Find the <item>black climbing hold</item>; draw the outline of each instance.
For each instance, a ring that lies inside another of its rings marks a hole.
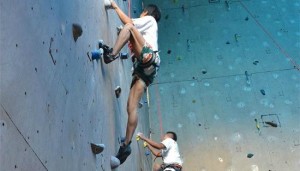
[[[265,124],[267,124],[273,127],[278,127],[277,123],[266,121]]]
[[[18,47],[18,44],[16,44],[16,47]]]
[[[167,54],[171,54],[171,50],[169,50],[168,49]]]
[[[206,74],[207,72],[207,70],[203,69],[202,72],[202,74]]]
[[[26,90],[24,94],[27,95],[27,94]]]
[[[230,44],[229,40],[228,42],[227,40],[226,44]]]
[[[169,15],[166,15],[165,17],[166,21],[169,17]]]
[[[73,24],[72,27],[74,41],[76,42],[79,36],[80,37],[81,36],[83,31],[82,32],[82,27],[78,24]]]
[[[260,62],[258,61],[254,61],[253,64],[256,65]]]
[[[35,66],[35,70],[37,73],[37,68]]]
[[[182,33],[178,32],[178,36],[179,35]]]
[[[97,144],[91,143],[91,147],[92,151],[94,154],[98,154],[102,152],[104,150],[105,146],[104,144]]]
[[[248,154],[247,155],[248,158],[251,158],[255,155],[250,153]]]
[[[120,58],[123,59],[128,59],[128,55],[129,57],[128,53],[121,53]]]
[[[261,89],[260,91],[262,95],[265,95],[265,90]]]
[[[245,19],[245,21],[248,21],[249,20],[248,15]]]
[[[121,93],[121,87],[119,86],[118,85],[115,89],[115,94],[117,98],[119,98]]]
[[[200,128],[201,124],[201,123],[199,123],[198,125]]]

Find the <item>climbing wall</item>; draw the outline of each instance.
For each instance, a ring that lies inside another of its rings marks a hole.
[[[117,28],[121,23],[113,10],[105,10],[103,0],[92,0],[88,1],[74,0],[50,0],[46,1],[32,0],[23,1],[19,0],[5,0],[0,2],[1,23],[0,28],[0,134],[0,171],[19,170],[59,170],[63,171],[74,170],[110,170],[110,156],[116,154],[121,139],[125,134],[125,128],[127,120],[126,106],[131,78],[131,60],[119,60],[107,65],[100,59],[92,61],[90,52],[96,49],[98,40],[103,39],[107,45],[112,45],[117,37]],[[151,156],[145,156],[145,151],[142,146],[134,141],[132,144],[133,152],[124,165],[120,166],[118,170],[122,171],[135,170],[150,170]],[[131,1],[115,0],[126,13],[130,12],[131,16],[138,16],[142,6],[139,0]],[[138,131],[149,132],[149,118],[145,111],[149,110],[146,105],[139,111],[144,114],[139,118]],[[90,142],[99,143],[104,143],[106,147],[103,153],[97,156],[91,153]],[[79,37],[74,39],[72,29],[74,24],[81,27],[83,33],[77,32]],[[119,85],[122,89],[120,98],[116,98],[114,90]],[[122,52],[128,52],[127,48],[123,48]]]
[[[152,138],[159,141],[162,133],[171,130],[177,132],[179,145],[184,163],[184,170],[195,171],[292,171],[300,170],[300,73],[299,69],[300,61],[300,2],[296,0],[232,0],[228,1],[222,0],[147,0],[146,2],[156,3],[162,10],[162,19],[159,24],[159,46],[162,62],[158,77],[155,83],[150,88],[150,109]]]

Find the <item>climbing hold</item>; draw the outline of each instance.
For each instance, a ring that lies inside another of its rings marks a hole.
[[[121,24],[118,28],[117,26],[117,35],[119,35],[119,34],[123,28],[123,26]]]
[[[238,34],[235,34],[234,37],[235,37],[235,41],[238,42],[240,37],[242,37]]]
[[[91,143],[91,147],[92,151],[94,154],[98,154],[102,152],[104,150],[105,146],[104,144],[97,144]]]
[[[207,70],[206,69],[202,69],[202,74],[206,74],[207,72]]]
[[[104,0],[104,4],[106,8],[111,8],[112,7],[111,4],[111,0]]]
[[[226,44],[230,44],[229,40],[228,42],[227,40]]]
[[[171,50],[169,50],[168,49],[167,54],[171,54]]]
[[[121,143],[124,143],[126,139],[126,137],[121,137],[121,141],[120,139]]]
[[[256,65],[260,62],[258,61],[257,60],[252,63],[255,65]]]
[[[120,56],[121,59],[128,59],[128,53],[121,53]]]
[[[260,91],[262,95],[265,95],[265,91],[266,90],[262,89]]]
[[[165,17],[166,21],[169,17],[169,15],[166,15]]]
[[[115,88],[115,92],[116,98],[119,98],[121,93],[121,88],[122,87],[118,86]]]
[[[97,44],[97,46],[98,44],[97,49],[99,49],[103,47],[103,40],[98,40]]]
[[[256,127],[258,131],[259,134],[261,134],[260,127],[259,123],[257,119],[254,119],[255,123],[256,123]]]
[[[92,60],[99,60],[102,54],[102,49],[97,49],[91,52]]]
[[[255,155],[250,153],[248,154],[247,155],[248,158],[251,158]]]
[[[110,161],[111,169],[113,169],[117,168],[120,164],[120,160],[117,158],[113,156],[112,155]]]
[[[278,126],[276,122],[275,124],[272,120],[272,122],[267,121],[264,123],[273,127],[277,127]]]
[[[146,156],[150,155],[150,151],[148,150],[146,150],[145,153]]]
[[[148,143],[147,145],[147,142],[144,142],[143,145],[144,148],[147,147]]]
[[[143,107],[143,102],[140,101],[138,107],[141,108]]]
[[[82,32],[82,28],[79,24],[75,24],[75,22],[72,26],[73,36],[75,43],[77,41],[78,37],[80,37],[81,36],[83,31]]]
[[[136,137],[136,141],[139,141],[140,140],[140,136],[138,134]]]

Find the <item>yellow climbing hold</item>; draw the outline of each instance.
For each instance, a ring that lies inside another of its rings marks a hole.
[[[137,134],[136,139],[138,142],[140,139],[140,138]]]
[[[145,141],[143,145],[145,149],[146,146],[147,148],[147,144],[148,145]]]

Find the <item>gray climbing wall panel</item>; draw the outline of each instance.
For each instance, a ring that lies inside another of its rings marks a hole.
[[[91,61],[88,53],[96,48],[96,42],[101,39],[111,46],[117,37],[116,27],[121,24],[116,14],[112,10],[105,11],[102,0],[83,1],[77,0],[66,0],[62,1],[56,0],[47,1],[29,0],[25,2],[18,0],[5,0],[0,3],[1,22],[0,29],[0,104],[0,155],[0,170],[60,170],[64,171],[71,170],[109,170],[109,163],[110,155],[115,155],[118,149],[120,139],[125,133],[125,128],[127,120],[126,107],[128,93],[131,80],[131,61],[119,60],[106,66],[102,61]],[[117,170],[150,170],[151,164],[151,156],[146,157],[141,144],[133,143],[133,152],[126,163]],[[140,117],[138,130],[145,133],[149,132],[149,118],[147,112],[147,105],[139,111],[144,114]],[[93,155],[90,148],[90,142],[103,143],[107,146],[102,154],[97,156]],[[72,36],[72,23],[77,23],[82,26],[83,34],[75,42]],[[132,10],[131,15],[136,17],[141,10],[141,0],[131,1]],[[121,8],[128,12],[128,1],[116,0]],[[115,97],[114,88],[119,85],[123,89],[120,98]],[[122,51],[127,52],[126,47]]]
[[[162,8],[162,19],[159,24],[159,46],[162,62],[159,74],[155,84],[150,87],[150,109],[152,138],[159,141],[161,132],[172,130],[178,133],[178,140],[184,162],[184,170],[195,171],[235,171],[290,170],[296,171],[300,166],[300,147],[299,142],[300,136],[300,74],[299,70],[300,60],[300,25],[299,12],[300,2],[296,0],[257,0],[226,1],[222,0],[147,0],[146,3],[155,3]]]

